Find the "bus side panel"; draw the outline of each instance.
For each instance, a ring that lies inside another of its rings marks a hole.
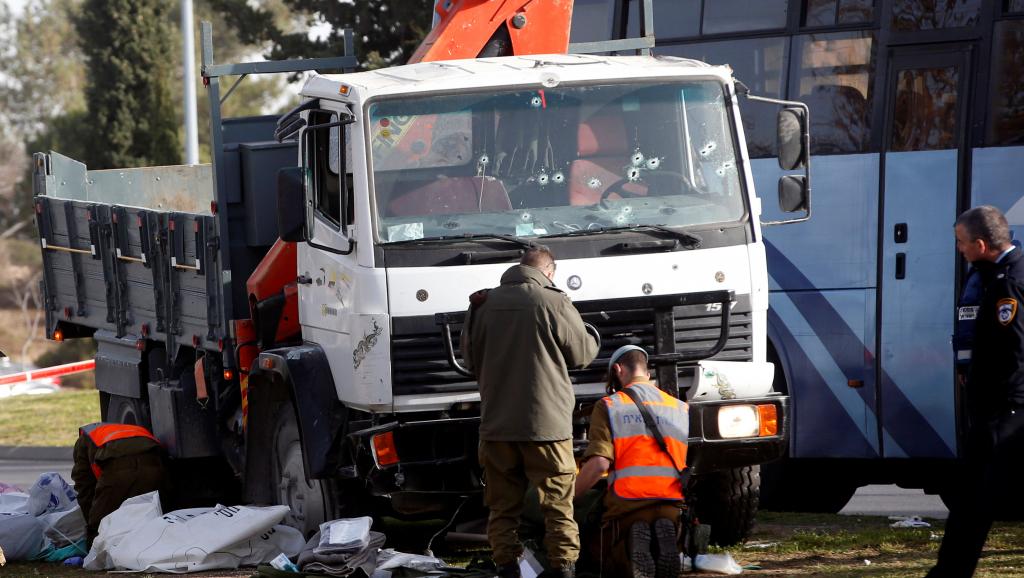
[[[972,196],[969,205],[974,206],[986,204],[993,205],[1004,211],[1012,231],[1015,242],[1024,242],[1024,182],[1021,178],[1021,168],[1024,164],[1024,146],[979,148],[973,150],[972,183]]]
[[[879,169],[878,154],[815,158],[812,163],[812,175],[814,218],[798,225],[764,228],[770,287],[769,338],[780,356],[793,404],[793,419],[791,456],[873,458],[879,455],[875,377],[875,285],[877,254],[877,188]],[[773,201],[780,171],[774,158],[751,161],[756,185],[764,201],[764,219],[784,218]]]

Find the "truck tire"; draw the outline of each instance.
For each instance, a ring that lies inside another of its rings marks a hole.
[[[285,517],[284,523],[301,531],[307,538],[319,529],[319,525],[325,521],[332,519],[333,507],[331,482],[324,480],[307,480],[305,471],[297,421],[293,405],[288,402],[281,405],[276,415],[271,443],[271,464],[270,491],[277,504],[288,506],[291,512]]]
[[[746,539],[752,530],[759,504],[760,484],[760,469],[757,465],[732,469],[700,475],[695,487],[696,497],[695,512],[700,523],[711,525],[710,543],[725,547],[740,543]]]
[[[104,405],[103,420],[109,422],[143,426],[148,429],[152,429],[147,400],[111,394],[104,394],[107,399]]]

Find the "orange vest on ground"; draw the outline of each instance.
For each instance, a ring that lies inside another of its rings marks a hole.
[[[101,447],[108,443],[116,440],[137,437],[146,437],[159,444],[158,440],[146,428],[135,425],[99,422],[80,427],[80,434],[88,437],[97,448]],[[101,476],[103,470],[96,464],[92,462],[91,467],[97,479]]]
[[[648,429],[638,408],[628,396],[620,391],[603,399],[607,407],[614,449],[614,461],[609,481],[612,492],[620,498],[630,500],[660,499],[665,500],[680,500],[684,497],[678,471],[685,469],[689,423],[688,404],[665,393],[651,383],[632,383],[627,387],[634,391],[651,414],[666,443],[668,453],[662,450],[656,439]]]

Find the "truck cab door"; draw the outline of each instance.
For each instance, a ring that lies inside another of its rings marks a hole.
[[[347,323],[356,276],[356,245],[354,236],[353,183],[351,155],[346,150],[348,125],[343,122],[346,114],[327,110],[313,110],[308,113],[307,125],[300,134],[300,146],[306,201],[307,242],[299,245],[298,269],[302,283],[299,290],[300,306],[299,314],[304,339],[320,344],[328,354],[328,359],[340,359],[349,347]]]

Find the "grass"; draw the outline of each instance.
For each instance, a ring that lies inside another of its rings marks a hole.
[[[885,517],[822,515],[763,512],[758,515],[758,525],[747,544],[726,549],[717,549],[715,553],[729,552],[740,565],[748,567],[742,575],[755,576],[788,577],[792,576],[837,578],[841,577],[892,578],[924,575],[934,562],[942,531],[942,520],[929,520],[933,527],[918,529],[892,529]],[[1024,576],[1024,523],[996,523],[991,533],[976,574],[977,578]],[[98,574],[51,564],[14,563],[0,569],[0,577],[32,576],[73,577]],[[246,570],[201,573],[196,576],[217,577],[237,577],[250,575]],[[469,558],[466,554],[446,549],[438,554],[444,559],[457,563]],[[402,529],[392,524],[387,529],[389,535]]]
[[[65,391],[53,394],[43,395],[19,396],[0,400],[0,445],[25,446],[58,446],[71,447],[76,440],[78,429],[81,425],[99,421],[100,417],[98,392],[94,389],[84,391]]]

